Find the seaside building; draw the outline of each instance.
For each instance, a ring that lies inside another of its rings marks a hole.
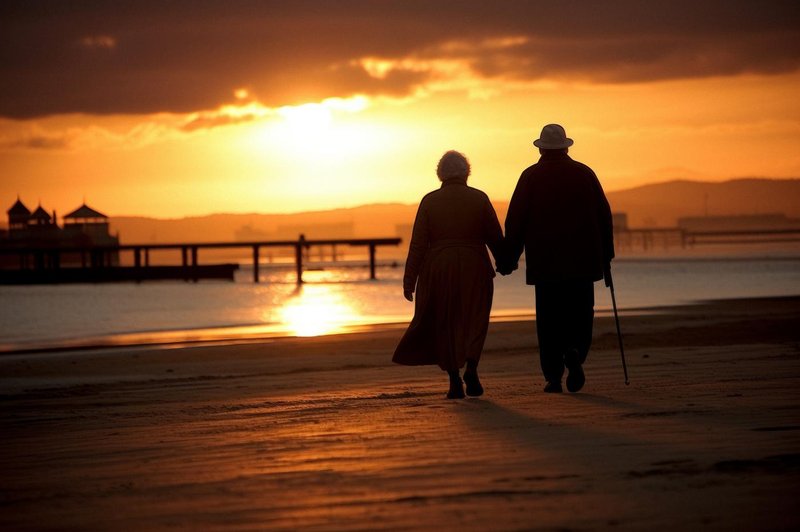
[[[8,250],[23,249],[78,250],[98,247],[111,248],[119,246],[119,235],[111,235],[107,216],[89,207],[85,204],[63,217],[63,227],[59,226],[56,212],[48,213],[40,204],[32,213],[19,198],[8,210],[8,230],[0,235],[0,249]],[[82,261],[80,253],[67,253],[60,254],[62,264]],[[116,250],[105,253],[105,262],[109,265],[119,265],[119,254]],[[9,265],[15,266],[19,263],[11,255],[3,254],[0,258],[0,265]]]
[[[7,212],[9,220],[9,237],[13,234],[27,229],[30,220],[31,212],[21,201],[19,197],[14,204]]]
[[[89,207],[85,203],[80,207],[64,216],[64,223],[63,232],[65,237],[75,239],[88,239],[93,246],[115,246],[119,245],[119,237],[111,235],[107,216]]]

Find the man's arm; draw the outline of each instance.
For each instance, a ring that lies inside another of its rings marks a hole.
[[[523,172],[516,186],[510,202],[506,218],[505,229],[504,251],[502,260],[498,260],[498,271],[505,274],[515,270],[521,254],[524,248],[525,232],[528,221],[528,201],[527,186],[528,180]]]
[[[610,286],[612,281],[610,267],[611,261],[615,256],[614,245],[613,222],[613,218],[610,206],[598,178],[594,174],[594,178],[598,208],[598,222],[600,229],[600,233],[602,240],[603,266],[604,277],[606,286]]]

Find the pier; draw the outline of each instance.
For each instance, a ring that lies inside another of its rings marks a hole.
[[[645,251],[657,247],[669,248],[673,246],[684,248],[703,245],[765,243],[800,242],[800,229],[771,229],[712,231],[690,231],[679,227],[663,228],[627,228],[614,231],[615,243],[619,249],[633,249],[639,247]]]
[[[160,279],[181,279],[195,282],[201,279],[216,279],[225,278],[231,280],[239,264],[199,265],[198,255],[200,249],[225,249],[242,248],[251,250],[253,265],[253,282],[260,282],[260,255],[262,248],[293,248],[297,285],[303,284],[304,252],[312,247],[345,245],[366,248],[369,261],[370,279],[376,279],[376,253],[379,246],[398,246],[401,242],[401,238],[327,239],[307,239],[301,234],[297,240],[237,242],[197,242],[137,244],[122,244],[115,246],[69,247],[10,247],[0,248],[0,256],[18,256],[18,269],[0,269],[0,284],[30,284],[40,283],[138,281]],[[180,253],[181,266],[151,266],[150,253],[155,250],[174,250]],[[121,252],[133,253],[133,267],[124,267],[115,265]],[[63,266],[65,256],[71,257],[80,264],[72,268]]]

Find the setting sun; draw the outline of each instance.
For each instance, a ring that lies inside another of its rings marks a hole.
[[[313,140],[321,135],[324,136],[332,123],[332,113],[330,109],[322,104],[310,103],[298,106],[288,106],[279,108],[277,112],[286,122],[290,130],[295,134],[307,140]]]

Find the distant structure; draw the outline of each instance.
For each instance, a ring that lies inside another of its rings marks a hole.
[[[330,239],[334,240],[353,239],[355,234],[355,226],[353,222],[333,222],[335,223],[299,224],[279,224],[274,231],[268,231],[255,227],[250,224],[244,225],[235,231],[235,240],[241,242],[247,242],[271,240],[295,240],[299,234],[309,239]],[[267,259],[270,263],[275,256],[292,256],[293,250],[276,250],[268,251]],[[331,245],[329,258],[335,262],[340,256],[337,251],[336,245]],[[317,246],[319,260],[326,260],[325,246]],[[305,260],[310,260],[309,249],[303,250]]]
[[[783,213],[765,213],[767,214],[746,215],[681,217],[677,221],[678,227],[686,231],[699,231],[704,232],[717,231],[746,231],[796,229],[800,229],[800,219],[790,218]]]
[[[0,236],[0,248],[11,249],[18,248],[81,249],[97,247],[106,247],[111,248],[119,246],[119,236],[110,234],[108,217],[85,204],[64,216],[63,227],[59,226],[56,212],[48,213],[40,204],[32,213],[19,198],[8,210],[8,230]],[[116,265],[119,261],[117,252],[111,252],[107,258],[111,265]]]
[[[623,231],[627,231],[629,228],[628,221],[628,217],[627,213],[623,212],[612,212],[612,218],[613,228],[615,232]]]
[[[340,222],[338,223],[318,223],[296,224],[284,224],[278,225],[274,235],[279,239],[293,239],[299,234],[303,234],[310,239],[354,239],[355,229],[353,222]]]

